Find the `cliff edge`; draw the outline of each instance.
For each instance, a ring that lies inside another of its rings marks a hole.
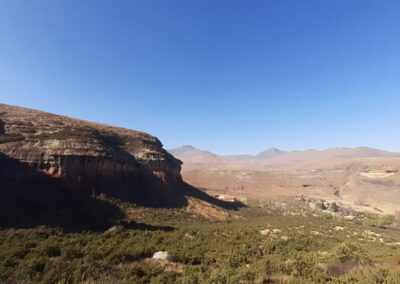
[[[157,138],[142,132],[79,120],[35,110],[0,104],[0,185],[3,190],[16,191],[42,191],[46,188],[53,191],[56,187],[63,190],[88,195],[106,194],[111,196],[127,198],[139,203],[160,205],[164,202],[174,202],[174,188],[183,182],[180,173],[182,161],[176,159],[164,149],[161,143]]]

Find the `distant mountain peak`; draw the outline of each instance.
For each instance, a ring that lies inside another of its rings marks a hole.
[[[181,147],[173,148],[175,149],[170,149],[168,150],[171,154],[176,155],[181,155],[187,152],[200,151],[200,150],[191,145],[182,145]]]
[[[196,148],[194,146],[190,145],[183,145],[179,148],[184,149],[191,150],[195,150]]]
[[[281,150],[277,148],[273,147],[272,147],[268,149],[259,153],[258,155],[257,153],[257,157],[266,157],[275,156],[280,154],[284,152],[284,151]]]

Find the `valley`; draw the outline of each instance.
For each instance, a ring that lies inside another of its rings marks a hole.
[[[369,148],[346,148],[329,149],[324,151],[284,152],[274,148],[256,156],[240,155],[233,158],[229,156],[221,156],[193,148],[184,147],[179,151],[169,150],[184,162],[182,172],[183,179],[195,186],[209,190],[210,194],[216,195],[221,194],[230,195],[245,199],[266,202],[279,200],[289,202],[301,196],[317,199],[329,200],[358,211],[364,211],[380,214],[393,214],[399,208],[400,192],[400,158],[398,153],[392,153]],[[210,155],[214,158],[209,160]],[[215,160],[221,161],[216,164]]]
[[[156,137],[137,131],[69,118],[39,111],[0,104],[0,283],[283,283],[398,283],[400,276],[400,220],[398,215],[394,216],[400,200],[399,154],[367,148],[330,149],[325,151],[287,152],[273,148],[257,155],[221,156],[189,146],[167,151]]]

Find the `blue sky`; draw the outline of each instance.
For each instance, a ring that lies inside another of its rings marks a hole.
[[[370,146],[400,152],[400,1],[338,0],[273,0],[251,1],[217,0],[176,0],[109,1],[91,0],[69,1],[53,0],[43,1],[1,0],[0,5],[0,102],[19,105],[90,120],[146,131],[160,138],[166,148],[189,144],[220,153],[256,153],[273,145],[286,150],[315,148],[320,149],[337,146]]]

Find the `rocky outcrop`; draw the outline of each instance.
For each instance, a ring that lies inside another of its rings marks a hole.
[[[0,152],[3,162],[11,160],[15,162],[9,165],[15,169],[7,168],[7,175],[0,173],[0,184],[8,184],[13,186],[26,180],[36,178],[38,174],[47,177],[61,181],[63,188],[75,190],[83,190],[96,194],[102,192],[110,193],[146,190],[157,185],[173,185],[181,182],[181,162],[164,150],[162,144],[157,138],[142,132],[79,120],[34,110],[0,104]],[[32,171],[17,169],[16,164],[27,165]]]
[[[306,203],[309,209],[321,211],[331,212],[339,215],[346,216],[352,216],[356,214],[356,213],[357,212],[350,208],[338,204],[337,202],[333,201],[329,201],[321,199],[315,198],[304,197],[303,195],[296,197],[296,201],[298,201]]]

